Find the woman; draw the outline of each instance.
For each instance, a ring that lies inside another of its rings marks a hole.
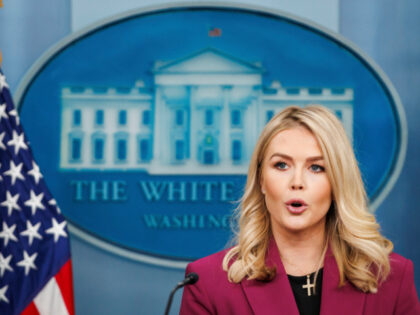
[[[393,243],[380,234],[379,227],[373,215],[368,212],[366,195],[354,153],[341,124],[334,114],[320,106],[309,106],[304,108],[288,107],[272,119],[265,127],[256,145],[250,164],[246,187],[238,212],[239,220],[239,230],[234,247],[199,260],[188,265],[186,273],[196,272],[200,278],[197,284],[185,287],[180,314],[302,314],[420,314],[420,306],[414,284],[412,262],[392,252]]]

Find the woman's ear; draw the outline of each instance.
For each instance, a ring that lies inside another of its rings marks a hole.
[[[262,174],[261,174],[259,183],[260,185],[261,190],[262,194],[266,195],[264,194],[266,193],[264,181]]]

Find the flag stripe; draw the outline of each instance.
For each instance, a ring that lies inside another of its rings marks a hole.
[[[31,302],[21,314],[22,315],[40,315],[34,303],[35,302]]]
[[[39,294],[35,297],[34,302],[40,314],[41,315],[69,315],[69,312],[68,312],[58,285],[54,276],[44,287]]]
[[[70,258],[55,276],[57,283],[59,287],[66,306],[68,311],[70,315],[74,315],[75,313],[74,309],[73,292],[72,269],[72,264]]]

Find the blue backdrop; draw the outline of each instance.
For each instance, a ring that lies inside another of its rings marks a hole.
[[[414,261],[417,288],[420,288],[420,249],[416,242],[420,235],[417,226],[420,221],[420,214],[417,209],[420,201],[418,178],[420,174],[417,161],[420,151],[419,141],[420,129],[418,122],[420,109],[416,104],[420,99],[420,92],[417,86],[420,81],[420,43],[413,40],[419,27],[420,5],[417,1],[406,1],[402,3],[395,0],[366,2],[359,0],[350,2],[340,1],[340,33],[354,42],[376,61],[385,71],[398,90],[407,115],[409,134],[409,140],[406,160],[401,174],[394,188],[376,212],[384,234],[394,242],[396,251]],[[78,314],[91,314],[136,313],[158,314],[163,312],[163,305],[171,288],[184,275],[182,270],[158,267],[119,257],[97,248],[73,236],[72,241],[76,306]],[[29,4],[22,1],[10,2],[4,0],[5,8],[0,9],[0,48],[3,53],[3,69],[8,77],[12,90],[16,90],[18,83],[27,69],[48,47],[70,33],[70,17],[71,7],[68,1],[40,1],[35,4]],[[179,294],[174,307],[174,315],[179,305]],[[58,25],[53,29],[49,25]]]

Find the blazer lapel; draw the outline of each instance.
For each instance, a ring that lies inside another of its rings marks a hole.
[[[274,279],[268,282],[266,282],[255,280],[243,280],[241,283],[242,288],[255,315],[261,315],[259,314],[267,315],[276,314],[299,315],[299,313],[291,287],[286,273],[280,258],[277,246],[273,238],[271,238],[266,259],[266,264],[271,267],[276,266],[276,275]]]
[[[339,272],[337,264],[330,248],[328,248],[324,262],[323,280],[322,284],[321,307],[320,315],[338,314],[343,315],[352,315],[363,314],[363,310],[366,297],[366,294],[359,290],[349,283],[338,289],[339,277]]]

